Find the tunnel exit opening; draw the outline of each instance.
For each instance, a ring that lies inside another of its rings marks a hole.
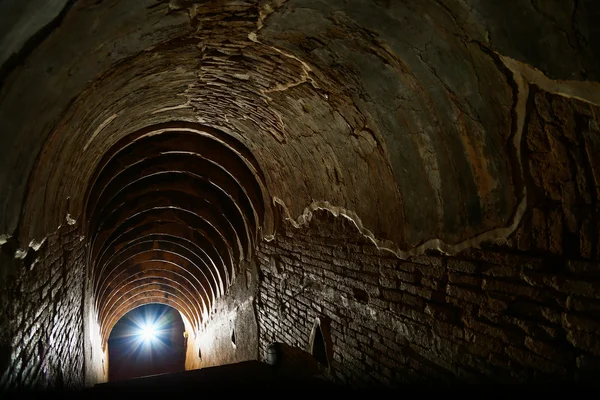
[[[109,381],[117,381],[151,375],[184,371],[186,347],[184,332],[185,331],[184,322],[179,312],[172,307],[160,304],[148,304],[133,309],[123,316],[115,325],[111,332],[108,340],[109,366]]]

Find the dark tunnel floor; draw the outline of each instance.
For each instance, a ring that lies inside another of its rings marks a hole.
[[[168,397],[174,395],[188,395],[216,394],[225,396],[238,395],[290,396],[295,397],[302,395],[320,398],[327,396],[357,396],[378,397],[384,395],[412,394],[416,396],[424,394],[457,395],[468,398],[506,399],[527,398],[537,394],[547,394],[568,393],[572,395],[583,395],[592,393],[600,387],[595,381],[590,380],[585,383],[560,383],[501,385],[456,385],[446,386],[434,383],[409,385],[391,388],[375,386],[351,387],[333,383],[319,378],[296,376],[258,361],[245,362],[176,373],[154,375],[121,381],[98,384],[80,391],[63,391],[57,390],[34,392],[36,391],[7,393],[7,397],[20,398],[83,398],[87,399],[120,398]]]

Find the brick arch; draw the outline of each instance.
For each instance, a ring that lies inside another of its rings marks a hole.
[[[203,129],[196,124],[172,122],[143,128],[123,138],[104,154],[91,178],[85,197],[85,228],[88,232],[94,303],[99,316],[102,336],[105,341],[116,317],[133,304],[139,305],[144,299],[175,296],[179,307],[196,329],[211,311],[216,299],[225,293],[237,274],[236,269],[241,260],[250,259],[265,220],[266,204],[264,177],[251,152],[230,136],[211,128]]]

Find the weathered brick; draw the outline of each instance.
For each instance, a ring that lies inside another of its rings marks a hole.
[[[457,319],[459,315],[459,310],[451,306],[447,305],[442,305],[434,303],[427,303],[425,307],[425,313],[439,320],[448,322],[449,321],[453,321]]]
[[[596,319],[587,318],[582,316],[575,315],[570,313],[564,313],[562,318],[563,324],[567,329],[576,329],[594,333],[600,332],[600,320]]]
[[[556,343],[550,343],[543,341],[530,337],[525,337],[525,346],[532,351],[541,356],[550,360],[560,360],[562,364],[568,364],[572,363],[573,359],[575,358],[574,353],[562,349],[557,346]]]
[[[9,327],[13,333],[11,342],[11,366],[4,375],[0,388],[23,388],[29,386],[43,388],[55,384],[56,374],[50,374],[47,378],[42,366],[43,361],[48,369],[56,368],[56,363],[60,360],[65,386],[74,388],[83,386],[83,327],[81,315],[81,306],[85,267],[83,256],[83,242],[68,237],[75,237],[77,232],[63,227],[51,235],[37,255],[38,260],[32,269],[22,269],[22,274],[6,288],[0,292],[0,303],[10,304],[19,312],[8,318],[14,326]],[[62,242],[74,251],[63,257]],[[27,295],[14,295],[13,289],[18,287],[20,292]],[[41,358],[41,348],[45,357]],[[4,317],[0,312],[0,319]]]
[[[461,272],[467,274],[472,274],[477,272],[477,266],[472,262],[464,260],[458,259],[453,259],[451,258],[447,260],[448,269]]]
[[[594,282],[576,276],[572,270],[569,279],[556,273],[557,266],[533,257],[487,250],[467,251],[456,257],[425,257],[408,260],[398,260],[367,245],[347,245],[355,242],[351,231],[337,231],[334,225],[329,235],[338,239],[324,242],[312,236],[309,228],[295,234],[294,240],[301,243],[295,249],[306,255],[310,263],[291,266],[288,275],[309,276],[322,285],[310,292],[310,298],[298,295],[298,302],[290,302],[290,308],[305,304],[313,311],[319,306],[318,316],[330,318],[334,357],[331,367],[333,374],[351,382],[367,379],[382,383],[384,379],[397,383],[408,376],[440,379],[491,380],[507,383],[525,381],[531,377],[573,374],[562,365],[594,362],[575,357],[581,352],[591,357],[599,356],[595,332],[600,331],[596,324],[600,315],[600,307],[595,305]],[[300,338],[304,339],[312,327],[311,317],[290,311],[291,318],[286,320],[287,326],[277,325],[278,336],[292,345]],[[370,297],[367,304],[354,301],[353,293],[356,289],[365,290]],[[330,246],[338,261],[327,260],[323,246]],[[297,292],[300,280],[288,279],[288,288],[293,293]],[[273,311],[267,310],[264,319],[276,319]],[[323,271],[321,279],[317,271],[319,267]],[[347,267],[359,265],[360,269]]]
[[[479,278],[471,275],[467,275],[455,273],[448,273],[448,282],[458,285],[464,285],[480,287],[482,280]]]
[[[507,293],[513,295],[526,297],[531,298],[535,298],[539,296],[539,290],[535,288],[528,285],[522,285],[511,282],[501,281],[487,278],[483,280],[482,289],[496,292]]]

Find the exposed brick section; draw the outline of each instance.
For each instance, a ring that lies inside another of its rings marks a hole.
[[[256,266],[252,263],[242,263],[240,271],[226,294],[217,299],[214,310],[206,320],[196,335],[191,332],[187,342],[186,370],[203,368],[236,363],[257,359],[258,341],[257,323],[253,300],[257,291],[257,280],[248,278],[256,276]],[[235,336],[235,344],[232,343],[232,336]]]
[[[596,263],[573,260],[564,261],[559,272],[556,259],[529,256],[522,252],[509,252],[505,249],[471,251],[458,257],[422,256],[406,262],[378,249],[360,236],[354,226],[343,218],[335,218],[326,212],[318,212],[308,227],[297,229],[286,224],[273,242],[263,242],[259,254],[261,278],[258,302],[260,349],[263,355],[269,342],[275,341],[306,349],[315,316],[331,319],[332,350],[331,375],[337,380],[358,385],[370,383],[397,385],[432,380],[438,382],[515,382],[583,380],[600,365],[600,269]]]
[[[51,235],[37,253],[30,249],[28,256],[23,260],[18,260],[4,252],[1,262],[4,276],[0,293],[0,310],[3,356],[8,357],[8,363],[2,365],[2,373],[0,383],[0,389],[16,389],[75,388],[83,386],[84,374],[82,307],[83,282],[85,271],[84,257],[85,251],[84,242],[80,240],[75,226],[66,225]]]

